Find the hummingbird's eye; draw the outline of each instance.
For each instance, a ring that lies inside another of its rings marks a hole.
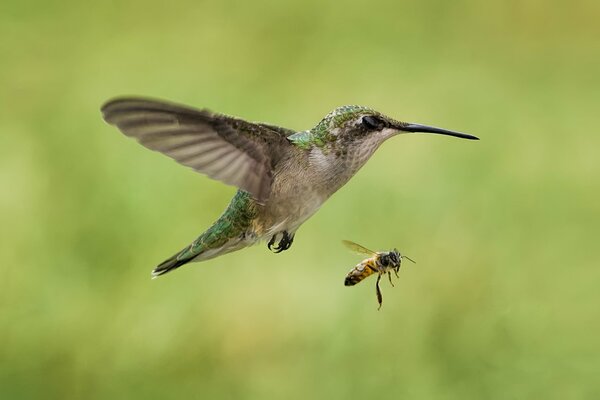
[[[363,126],[370,130],[378,130],[382,129],[385,125],[384,121],[374,116],[365,116],[362,118],[362,122]]]

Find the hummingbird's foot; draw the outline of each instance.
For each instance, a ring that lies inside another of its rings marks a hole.
[[[272,245],[274,244],[275,240],[275,235],[273,235],[269,241],[267,245],[268,249],[272,251]]]
[[[268,248],[275,253],[279,253],[290,248],[293,242],[294,236],[295,235],[290,235],[287,231],[283,231],[282,233],[282,237],[278,244],[274,247],[272,247],[275,241],[275,239],[276,235],[272,236],[272,237],[268,243]]]

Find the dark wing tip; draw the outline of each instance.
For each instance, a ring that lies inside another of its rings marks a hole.
[[[108,100],[104,102],[100,109],[102,113],[109,111],[112,107],[117,107],[121,104],[125,103],[138,102],[155,102],[160,100],[148,98],[137,96],[118,96]]]
[[[111,99],[105,102],[100,108],[101,113],[103,118],[107,123],[112,124],[113,122],[112,120],[115,115],[127,108],[126,106],[134,103],[147,102],[153,100],[139,97],[127,96],[122,96]]]
[[[104,112],[113,105],[116,104],[120,103],[124,101],[128,101],[136,99],[137,101],[137,98],[132,96],[120,96],[108,100],[104,102],[100,109],[103,113]]]
[[[105,121],[112,124],[111,120],[122,113],[137,111],[158,112],[172,112],[184,115],[191,115],[195,116],[202,115],[206,116],[212,114],[208,109],[199,109],[168,101],[148,97],[136,96],[119,96],[105,102],[101,107],[100,110]]]

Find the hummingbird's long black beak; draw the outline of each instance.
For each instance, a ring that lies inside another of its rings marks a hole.
[[[452,131],[440,128],[423,125],[411,123],[409,123],[399,127],[399,129],[403,131],[419,133],[419,132],[440,134],[473,140],[479,140],[479,138],[474,136],[459,132]]]

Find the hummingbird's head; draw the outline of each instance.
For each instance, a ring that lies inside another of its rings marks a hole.
[[[364,164],[384,141],[393,136],[404,133],[433,133],[477,140],[478,138],[462,133],[424,125],[403,122],[395,120],[367,107],[352,105],[339,107],[328,114],[311,130],[299,132],[287,137],[298,146],[305,149],[318,148],[326,148],[325,153],[316,152],[313,156],[320,160],[323,154],[333,155],[335,160],[348,179]],[[321,161],[317,163],[330,165],[331,160]]]
[[[332,142],[351,144],[368,144],[377,147],[384,141],[393,136],[404,133],[430,133],[439,134],[474,140],[478,140],[478,138],[467,134],[419,124],[402,122],[395,120],[367,107],[352,105],[337,108],[325,116],[311,132],[316,136],[322,138],[323,143]]]

